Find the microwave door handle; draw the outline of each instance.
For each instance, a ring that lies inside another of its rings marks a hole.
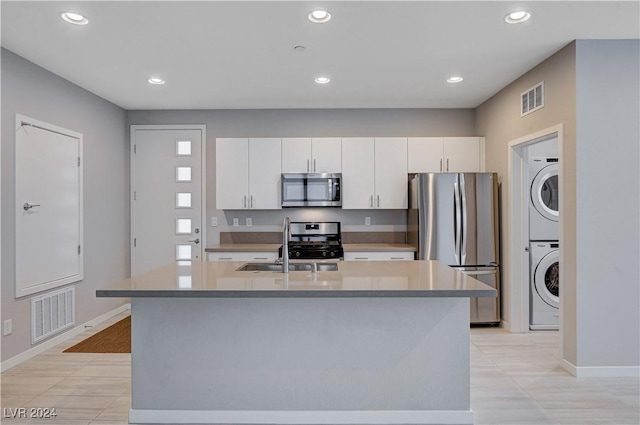
[[[328,179],[328,201],[332,201],[333,199],[333,179]],[[315,168],[315,158],[314,160],[314,170]]]

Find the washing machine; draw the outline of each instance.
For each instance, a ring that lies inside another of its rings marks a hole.
[[[534,241],[555,241],[559,240],[559,235],[558,220],[559,216],[558,177],[558,157],[534,157],[529,160],[530,205],[529,210],[529,240]]]
[[[531,260],[530,275],[530,329],[534,330],[547,329],[559,329],[559,242],[536,242],[532,241],[530,244],[530,256]]]

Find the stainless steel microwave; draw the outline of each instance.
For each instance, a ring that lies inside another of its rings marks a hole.
[[[337,173],[283,173],[281,178],[282,192],[282,207],[341,207],[341,174]]]

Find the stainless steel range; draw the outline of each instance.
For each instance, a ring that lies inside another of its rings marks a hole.
[[[342,243],[340,222],[290,222],[291,235],[288,243],[289,259],[343,259],[344,253]],[[282,259],[282,247],[279,248],[279,255]]]

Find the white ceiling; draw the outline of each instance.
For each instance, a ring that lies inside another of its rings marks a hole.
[[[1,46],[126,109],[397,108],[474,108],[519,76],[575,39],[640,38],[640,1],[485,1],[317,1],[61,1],[1,1]],[[532,20],[519,26],[504,23],[505,14],[524,7],[532,13]],[[72,26],[59,18],[60,11],[73,11],[84,14],[91,22],[86,26]],[[325,7],[334,17],[328,24],[313,24],[305,16],[316,7]],[[160,75],[168,82],[163,86],[150,86],[146,80],[151,75]],[[328,75],[332,81],[325,86],[313,83],[315,75]],[[445,83],[447,76],[461,74],[465,81],[454,85]],[[306,46],[305,52],[293,51],[296,45]]]

